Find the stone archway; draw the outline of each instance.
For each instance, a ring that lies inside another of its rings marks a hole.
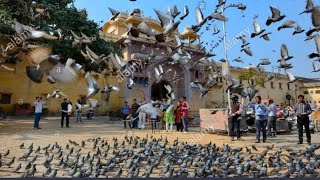
[[[164,98],[166,98],[167,91],[165,87],[163,86],[170,84],[166,81],[161,81],[163,82],[157,83],[156,82],[152,84],[151,89],[151,99],[162,100]]]
[[[190,72],[183,66],[178,64],[172,65],[167,64],[167,60],[162,60],[161,62],[155,63],[148,67],[148,71],[150,72],[154,72],[154,67],[158,67],[159,64],[161,64],[163,68],[163,69],[165,73],[168,69],[172,69],[172,71],[168,72],[164,75],[165,81],[164,83],[165,83],[169,84],[170,80],[174,77],[174,73],[176,72],[180,78],[178,81],[170,84],[173,88],[173,90],[176,96],[176,99],[181,98],[184,96],[186,96],[188,100],[191,96],[191,91],[189,86],[190,80]],[[164,88],[164,84],[159,85],[155,85],[155,79],[149,79],[149,84],[150,84],[147,98],[151,98],[155,96],[159,98],[164,97],[166,98],[166,95],[163,96],[162,93],[167,93],[166,89]],[[159,95],[153,95],[157,92],[161,94]]]

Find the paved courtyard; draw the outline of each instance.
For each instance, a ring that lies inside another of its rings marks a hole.
[[[291,148],[295,150],[305,150],[308,145],[296,145],[297,139],[297,132],[293,132],[289,134],[278,135],[276,138],[268,139],[266,143],[254,144],[255,135],[251,133],[245,134],[243,136],[244,141],[237,141],[231,142],[229,137],[225,135],[210,134],[205,132],[200,133],[200,127],[194,127],[190,128],[191,132],[187,134],[183,134],[175,131],[171,132],[166,132],[162,130],[153,134],[150,129],[142,130],[124,130],[122,122],[106,122],[106,117],[96,117],[92,120],[84,120],[84,122],[79,124],[76,123],[74,118],[71,118],[70,122],[71,128],[60,128],[60,118],[50,118],[42,119],[40,123],[42,129],[38,130],[33,130],[33,119],[16,119],[0,120],[0,145],[1,143],[0,152],[2,154],[9,149],[10,151],[9,157],[12,158],[13,156],[20,157],[26,152],[26,149],[19,149],[20,144],[24,143],[26,148],[33,142],[35,150],[38,146],[43,147],[49,144],[53,144],[56,142],[64,148],[69,142],[68,140],[76,141],[78,144],[83,140],[100,137],[111,142],[113,137],[117,137],[121,142],[126,134],[142,137],[146,137],[147,134],[154,136],[154,137],[167,136],[170,144],[176,139],[189,143],[193,143],[206,144],[210,142],[216,143],[218,147],[228,143],[231,147],[239,146],[240,147],[251,147],[253,144],[261,151],[266,147],[274,144],[276,148]],[[2,167],[0,171],[0,177],[15,177],[23,175],[21,174],[13,174],[7,171],[6,167]],[[320,143],[320,133],[312,134],[312,139],[313,143]],[[39,160],[39,164],[44,161],[44,158]],[[17,165],[17,161],[11,166],[14,167]],[[35,175],[41,176],[40,173]],[[39,166],[39,169],[44,168]],[[7,158],[6,161],[10,158]]]

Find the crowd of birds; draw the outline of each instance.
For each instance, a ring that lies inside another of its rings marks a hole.
[[[5,172],[7,177],[46,177],[50,178],[59,177],[64,177],[81,178],[90,177],[121,178],[119,177],[136,178],[161,177],[165,178],[176,177],[180,178],[227,177],[273,177],[286,178],[293,177],[297,178],[308,177],[320,177],[320,155],[316,153],[320,145],[312,145],[304,150],[294,150],[290,148],[276,148],[272,145],[265,148],[260,148],[253,145],[250,147],[230,147],[227,143],[220,147],[213,143],[203,144],[192,144],[176,139],[170,144],[167,138],[162,136],[158,138],[146,135],[145,137],[131,136],[125,136],[123,140],[119,140],[114,137],[110,140],[104,139],[99,137],[82,140],[78,142],[70,140],[65,146],[60,145],[56,142],[42,147],[33,144],[27,145],[23,143],[18,147],[25,152],[19,157],[13,156],[9,149],[0,154],[0,171]]]
[[[121,89],[110,84],[101,89],[93,77],[91,72],[85,72],[81,64],[78,64],[76,60],[69,58],[62,64],[60,56],[52,53],[52,47],[45,45],[38,46],[35,42],[44,39],[50,41],[60,40],[66,38],[73,38],[72,47],[81,49],[81,54],[92,66],[104,63],[112,68],[100,69],[101,74],[104,72],[116,75],[129,69],[138,61],[143,60],[144,64],[143,68],[147,68],[151,64],[157,63],[160,60],[166,60],[167,64],[168,70],[164,70],[162,64],[158,65],[153,68],[154,73],[148,72],[148,79],[159,83],[165,80],[171,83],[165,87],[168,91],[167,96],[168,100],[164,105],[169,107],[175,99],[172,85],[183,78],[183,74],[177,73],[169,65],[182,65],[190,69],[195,67],[200,68],[205,71],[207,75],[205,83],[195,81],[190,83],[191,87],[199,91],[201,97],[205,96],[212,88],[221,86],[221,82],[218,81],[219,77],[223,78],[231,93],[241,92],[240,95],[249,103],[257,91],[254,86],[244,87],[240,84],[236,77],[228,76],[222,73],[221,67],[213,60],[208,59],[215,56],[212,50],[220,44],[223,38],[220,38],[218,44],[211,44],[211,49],[206,53],[202,42],[199,43],[199,47],[194,51],[186,50],[188,48],[180,35],[175,34],[181,22],[185,20],[189,15],[189,7],[185,5],[182,13],[175,4],[174,8],[168,7],[165,12],[154,9],[163,30],[162,32],[157,32],[144,20],[137,26],[125,23],[127,30],[124,35],[130,35],[123,41],[122,46],[127,47],[131,46],[133,38],[141,37],[142,34],[154,39],[155,44],[160,46],[158,48],[149,50],[144,44],[139,51],[132,53],[130,59],[124,59],[112,51],[109,55],[95,53],[90,47],[96,39],[83,33],[77,34],[71,30],[71,37],[65,37],[63,31],[57,27],[52,27],[52,32],[44,32],[32,26],[22,24],[15,20],[13,27],[16,33],[15,36],[19,36],[23,33],[29,34],[22,44],[19,55],[24,61],[28,61],[31,65],[26,66],[26,74],[33,82],[42,83],[43,76],[47,76],[47,81],[52,84],[56,83],[69,84],[75,81],[81,76],[85,77],[88,87],[86,99],[88,99],[96,105],[90,104],[94,108],[99,106],[98,100],[92,98],[99,92],[108,94],[112,92],[116,92]],[[196,23],[188,27],[192,32],[197,33],[206,25],[205,31],[209,31],[213,26],[213,31],[212,36],[217,35],[221,32],[214,23],[215,21],[224,22],[230,20],[220,12],[222,8],[235,7],[243,11],[247,9],[246,5],[240,3],[236,4],[226,5],[227,0],[218,0],[218,4],[210,15],[204,16],[200,8],[195,8]],[[311,59],[315,59],[313,63],[313,72],[320,71],[316,63],[320,60],[320,36],[316,33],[320,31],[320,7],[314,5],[312,0],[307,0],[307,4],[305,10],[300,14],[311,14],[312,25],[315,26],[306,32],[307,37],[306,41],[314,39],[317,51],[307,56]],[[287,62],[295,57],[290,55],[286,44],[282,44],[280,48],[280,53],[281,57],[278,61],[278,68],[283,69],[288,78],[288,83],[294,83],[297,79],[290,70],[293,66]],[[250,37],[255,38],[259,37],[267,41],[270,40],[271,33],[261,27],[258,21],[258,15],[255,15],[253,21],[254,31]],[[284,20],[287,15],[282,15],[279,9],[269,6],[272,14],[266,21],[266,26],[270,26]],[[283,29],[294,28],[293,36],[303,33],[305,31],[293,20],[287,20],[278,27],[278,31],[282,31]],[[237,37],[242,43],[240,51],[249,56],[253,56],[253,53],[249,47],[250,43],[244,35]],[[270,58],[264,58],[255,66],[249,66],[258,71],[262,71],[262,66],[267,66],[272,64]],[[34,9],[34,18],[46,17],[50,16],[49,12],[45,9]],[[127,88],[131,89],[135,85],[134,76],[134,71],[128,76],[126,76]],[[47,98],[54,98],[65,97],[67,96],[57,89]],[[115,21],[121,12],[109,7],[112,16],[110,21]],[[9,54],[9,47],[2,47],[2,57],[13,58]],[[264,81],[270,81],[275,78],[279,78],[279,74],[274,72],[269,74]],[[129,16],[141,15],[141,10],[135,8]],[[195,52],[202,52],[203,56],[199,59],[195,60],[193,56]],[[0,62],[2,68],[9,71],[15,70],[5,66],[3,62]],[[243,63],[244,59],[241,56],[232,61]],[[149,102],[140,110],[152,109]],[[164,41],[167,48],[159,48]],[[222,64],[228,61],[221,59]],[[202,32],[198,37],[200,41]],[[174,36],[174,40],[169,39]]]

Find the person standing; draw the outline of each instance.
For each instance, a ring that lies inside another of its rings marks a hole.
[[[177,131],[181,131],[181,132],[183,131],[182,118],[182,107],[181,102],[177,102],[177,107],[175,111],[175,119],[177,130]]]
[[[77,123],[80,122],[82,123],[82,116],[81,118],[82,114],[82,104],[80,100],[78,98],[76,105],[76,121]]]
[[[142,111],[139,111],[139,120],[138,127],[139,129],[143,129],[145,128],[146,118],[146,113]],[[140,106],[146,103],[145,97],[144,99],[140,101],[139,106]]]
[[[34,122],[34,129],[42,129],[39,126],[40,119],[41,119],[43,104],[45,103],[43,102],[41,97],[36,97],[36,101],[34,103],[35,107],[35,111],[34,113],[35,117]]]
[[[170,131],[172,132],[173,125],[174,119],[174,115],[173,110],[174,106],[172,103],[167,109],[165,113],[166,130],[167,133],[169,129],[169,123],[170,125]]]
[[[309,116],[312,112],[312,110],[309,104],[308,104],[304,101],[304,97],[303,95],[299,95],[298,98],[298,103],[296,103],[294,107],[294,111],[297,115],[297,123],[299,134],[299,139],[298,144],[303,144],[303,126],[304,128],[306,133],[307,141],[308,144],[311,145],[311,136],[309,126],[310,123]]]
[[[129,106],[127,101],[124,102],[126,103],[122,106],[121,110],[123,117],[122,119],[125,120],[127,120],[126,119],[129,114],[130,110],[130,106]],[[126,121],[124,121],[124,128],[128,127],[127,126],[127,125]],[[128,123],[130,128],[131,128],[131,123],[130,122]]]
[[[188,122],[189,110],[189,106],[186,100],[186,99],[185,95],[182,99],[182,115],[183,129],[184,127],[183,133],[187,133],[188,131]]]
[[[261,101],[261,96],[256,96],[256,104],[253,105],[253,107],[255,111],[255,116],[256,134],[256,142],[254,143],[260,143],[260,134],[262,130],[263,138],[263,142],[266,142],[266,137],[267,139],[266,132],[267,123],[268,115],[267,117],[269,108],[264,104]]]
[[[69,109],[71,108],[68,108],[69,104],[70,103],[66,100],[68,99],[64,99],[62,103],[61,104],[61,109],[62,113],[61,118],[61,128],[63,128],[64,124],[64,120],[66,117],[66,127],[69,128]]]
[[[134,122],[133,120],[133,128],[138,128],[138,120],[137,118],[139,114],[138,115],[137,111],[139,108],[140,107],[139,104],[138,104],[136,99],[133,99],[133,104],[131,106],[131,113],[134,119],[135,118]]]
[[[269,99],[268,103],[269,107],[268,120],[267,126],[268,132],[268,136],[270,137],[274,137],[272,136],[276,137],[276,128],[277,112],[277,108],[275,104],[274,103],[273,99]],[[272,132],[273,130],[273,134]]]
[[[231,123],[231,141],[234,141],[235,136],[237,136],[237,140],[239,141],[242,140],[241,137],[240,126],[241,118],[240,116],[242,112],[242,107],[240,103],[238,101],[238,96],[235,95],[231,97],[232,102],[231,107],[230,113]],[[236,128],[237,134],[235,131],[235,126],[237,129]]]

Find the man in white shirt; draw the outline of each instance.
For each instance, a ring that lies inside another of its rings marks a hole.
[[[42,129],[39,126],[40,119],[41,117],[43,104],[44,104],[41,97],[39,98],[40,97],[36,97],[36,101],[34,102],[35,108],[34,117],[35,115],[34,124],[34,129]]]

